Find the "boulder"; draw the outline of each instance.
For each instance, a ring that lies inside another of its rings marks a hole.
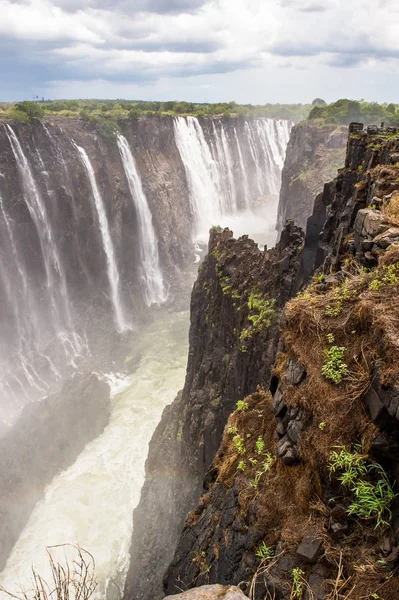
[[[247,598],[239,588],[235,586],[225,586],[217,584],[212,585],[206,585],[191,589],[185,592],[173,595],[165,596],[165,598],[176,600],[248,600]]]
[[[373,238],[387,230],[389,228],[389,224],[385,219],[384,215],[380,212],[372,209],[360,209],[357,214],[354,225],[355,236],[358,236],[363,239]]]

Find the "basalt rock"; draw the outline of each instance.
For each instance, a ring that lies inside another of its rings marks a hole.
[[[185,385],[183,391],[165,411],[151,442],[146,468],[146,480],[139,505],[134,513],[134,529],[131,550],[131,563],[126,583],[124,596],[127,600],[162,597],[162,576],[171,559],[187,513],[212,481],[212,471],[205,477],[218,449],[225,424],[237,401],[254,391],[258,385],[268,383],[278,344],[281,309],[294,292],[299,248],[303,240],[300,230],[290,223],[275,249],[263,253],[252,240],[245,236],[236,240],[228,229],[211,231],[208,256],[200,267],[197,281],[194,286],[191,301],[190,347]],[[173,593],[179,588],[168,585],[168,593]],[[223,575],[222,579],[213,581],[220,583],[227,581],[227,576]],[[206,583],[206,577],[199,577],[197,583]],[[229,567],[229,574],[234,567],[234,560]]]
[[[392,227],[383,209],[396,190],[398,169],[392,166],[391,158],[399,149],[399,140],[384,128],[364,129],[357,124],[350,127],[345,167],[318,197],[308,223],[300,267],[294,288],[305,291],[303,297],[290,301],[286,307],[278,356],[270,383],[271,397],[262,388],[247,397],[243,406],[230,416],[219,451],[205,478],[204,494],[188,516],[173,558],[164,577],[164,590],[173,594],[181,585],[196,586],[206,583],[241,584],[242,589],[260,599],[268,594],[279,600],[292,598],[294,571],[303,597],[322,599],[328,597],[340,567],[328,558],[336,548],[350,579],[354,599],[376,594],[396,599],[398,579],[358,569],[352,558],[357,551],[351,544],[355,538],[364,553],[383,557],[384,564],[395,565],[398,558],[398,539],[391,535],[387,543],[382,530],[350,511],[353,495],[329,468],[332,449],[342,446],[349,449],[367,438],[369,460],[380,460],[393,486],[399,472],[398,442],[397,369],[395,359],[398,335],[396,319],[378,320],[380,315],[397,314],[397,301],[395,276],[383,283],[388,298],[384,305],[384,290],[374,298],[372,278],[383,271],[384,264],[397,265],[397,249],[394,242],[377,246],[380,253],[375,257],[375,246]],[[332,344],[342,345],[350,376],[341,383],[330,382],[323,371],[323,363]],[[396,501],[386,515],[397,532],[398,505]],[[354,279],[359,287],[351,296],[340,289]],[[379,271],[369,275],[361,267],[368,259],[373,270],[378,263]],[[335,313],[326,309],[335,298],[341,302]],[[319,276],[305,289],[315,271]],[[261,456],[269,457],[262,467]]]
[[[291,133],[283,169],[277,220],[277,230],[281,233],[287,220],[293,220],[295,224],[305,229],[307,218],[312,214],[315,198],[323,189],[324,183],[335,176],[337,169],[344,166],[347,131],[345,127],[337,127],[333,125],[316,125],[312,122],[305,122],[295,125]]]

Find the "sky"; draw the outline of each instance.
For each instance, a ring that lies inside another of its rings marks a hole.
[[[183,100],[201,102],[234,101],[251,104],[310,102],[318,96],[329,102],[343,97],[383,102],[399,102],[399,2],[395,0],[0,0],[0,101],[32,99],[33,95],[48,99],[67,98],[116,98],[154,100]]]

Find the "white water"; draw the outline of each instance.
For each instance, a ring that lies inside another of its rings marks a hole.
[[[165,406],[173,400],[184,381],[187,351],[188,312],[165,314],[150,326],[144,329],[135,341],[135,349],[142,352],[141,361],[128,386],[113,398],[110,421],[103,434],[86,446],[74,465],[58,475],[47,488],[44,499],[37,504],[25,528],[16,544],[0,577],[0,582],[7,590],[16,591],[19,584],[29,587],[32,564],[47,580],[50,576],[44,546],[68,543],[78,543],[94,555],[96,563],[96,573],[99,584],[97,596],[113,598],[118,598],[118,590],[112,580],[122,589],[128,565],[132,525],[132,511],[138,502],[144,478],[144,466],[148,451],[148,444]],[[124,383],[113,376],[113,383],[123,387]]]
[[[209,229],[213,224],[226,226],[233,216],[253,210],[261,204],[273,200],[273,214],[267,216],[275,220],[277,207],[274,202],[278,197],[285,154],[292,123],[285,120],[263,119],[246,119],[243,127],[240,120],[237,126],[232,127],[220,120],[204,121],[204,129],[196,117],[179,117],[174,120],[175,139],[186,173],[189,189],[189,198],[194,220],[193,242],[207,243]],[[247,218],[243,215],[244,223]]]
[[[117,134],[117,142],[123,166],[131,195],[136,208],[139,222],[140,234],[140,266],[144,287],[145,299],[148,306],[165,302],[167,297],[165,290],[162,273],[159,262],[158,245],[150,211],[146,197],[143,190],[141,179],[138,173],[133,155],[127,140],[123,135]]]
[[[110,288],[112,304],[114,311],[115,321],[118,331],[122,332],[130,328],[131,324],[125,314],[124,308],[122,303],[120,289],[120,279],[114,249],[107,217],[103,201],[97,184],[93,167],[89,158],[85,150],[78,145],[74,144],[79,153],[82,162],[86,170],[90,183],[97,213],[103,245],[107,261],[107,271]]]

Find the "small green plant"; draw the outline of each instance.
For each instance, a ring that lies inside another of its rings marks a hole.
[[[248,319],[252,324],[248,327],[243,329],[240,335],[240,341],[242,342],[253,337],[253,336],[272,324],[272,322],[275,317],[275,309],[274,311],[275,299],[269,300],[265,295],[258,292],[251,292],[248,301],[248,308],[250,312]]]
[[[265,444],[263,438],[260,436],[259,436],[256,442],[256,450],[259,455],[263,452]]]
[[[337,471],[341,473],[338,478],[342,485],[350,490],[354,498],[348,509],[348,514],[356,516],[367,520],[372,519],[376,521],[376,527],[388,525],[392,517],[390,506],[396,495],[393,491],[386,473],[379,463],[369,461],[360,451],[360,446],[355,446],[354,451],[350,452],[343,446],[339,450],[331,452],[329,468],[332,473]]]
[[[238,400],[236,404],[237,410],[238,411],[243,411],[248,410],[249,406],[249,404],[243,400]]]
[[[240,460],[237,467],[237,470],[243,472],[245,470],[246,466],[246,462],[244,460]]]
[[[303,593],[305,585],[304,575],[305,575],[304,571],[298,567],[297,567],[292,570],[292,576],[293,580],[291,592],[290,596],[290,600],[298,599],[298,600],[302,598]]]
[[[376,277],[372,280],[369,287],[373,291],[378,291],[382,288],[386,286],[391,286],[395,285],[399,283],[399,263],[394,263],[387,266],[381,271],[377,271]]]
[[[324,350],[325,359],[322,368],[322,374],[327,379],[338,385],[347,374],[348,372],[348,366],[343,360],[346,348],[333,345],[330,349]]]
[[[237,427],[229,427],[228,429],[228,433],[233,436],[235,436],[238,432],[238,431]]]
[[[322,431],[324,431],[326,427],[327,423],[326,425],[326,422],[320,422],[318,426],[318,428]]]
[[[233,443],[239,455],[242,455],[246,453],[246,450],[244,440],[238,433],[233,437]]]
[[[261,559],[263,561],[267,561],[271,559],[273,555],[273,552],[271,548],[263,541],[259,546],[255,554],[257,558]]]
[[[223,231],[223,228],[219,225],[212,225],[210,229],[211,232],[219,232],[219,233]]]
[[[332,333],[328,333],[326,337],[327,337],[327,339],[328,343],[333,344],[335,340],[334,335]]]

